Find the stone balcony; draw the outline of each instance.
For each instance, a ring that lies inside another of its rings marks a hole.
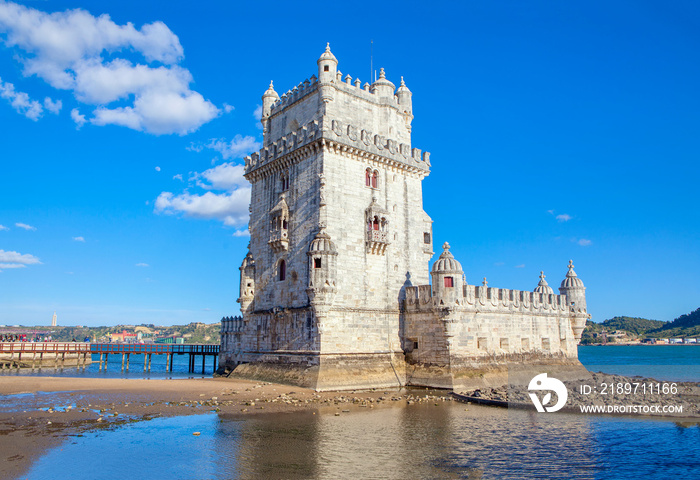
[[[387,231],[375,230],[368,230],[366,243],[368,252],[374,254],[379,254],[383,255],[385,252],[387,247],[390,243],[389,238],[389,234]]]
[[[285,228],[281,230],[274,230],[270,232],[270,237],[269,244],[274,252],[287,251],[289,245],[288,232]]]

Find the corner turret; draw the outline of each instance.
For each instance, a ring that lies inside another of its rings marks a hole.
[[[574,270],[573,260],[570,260],[566,277],[562,282],[559,290],[561,295],[566,295],[571,317],[572,328],[576,340],[580,341],[582,333],[585,328],[586,322],[590,317],[587,311],[585,292],[585,286]]]
[[[403,115],[405,119],[406,125],[410,133],[411,123],[413,118],[412,111],[412,93],[406,86],[402,75],[400,85],[396,92],[397,102],[399,106],[399,112]]]
[[[450,247],[446,241],[443,245],[443,252],[433,266],[431,273],[433,290],[432,295],[439,305],[453,305],[463,297],[464,275],[461,265],[449,251]]]
[[[331,241],[331,237],[322,228],[312,241],[309,246],[307,253],[309,260],[308,266],[309,270],[309,283],[306,291],[309,297],[309,301],[317,308],[320,306],[330,306],[337,291],[336,278],[336,260],[338,253],[335,244]]]
[[[241,311],[244,313],[251,309],[254,300],[255,288],[255,262],[251,253],[249,250],[240,267],[240,296],[236,301],[241,304]]]
[[[585,286],[574,270],[573,260],[569,260],[568,271],[565,278],[561,283],[559,290],[561,295],[567,295],[568,303],[571,311],[577,313],[585,313],[586,309]]]
[[[273,87],[273,83],[271,80],[269,87],[265,92],[262,97],[262,109],[261,122],[263,126],[264,133],[267,133],[268,130],[267,125],[271,112],[272,105],[280,100],[279,96]]]
[[[338,62],[336,58],[333,54],[330,49],[329,43],[327,43],[326,49],[317,61],[318,67],[318,81],[321,83],[330,83],[336,80]]]

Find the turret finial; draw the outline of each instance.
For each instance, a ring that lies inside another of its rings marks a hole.
[[[385,76],[384,68],[380,68],[380,73],[379,78],[384,80]]]
[[[487,287],[488,283],[486,277],[484,277],[483,280],[483,286],[486,287]]]
[[[401,77],[401,81],[400,86],[406,87],[405,86],[404,78],[402,75]]]
[[[326,52],[330,52],[330,44],[331,43],[327,42],[327,45],[325,50]]]
[[[449,251],[450,247],[449,243],[447,242],[445,242],[442,246],[445,251]]]

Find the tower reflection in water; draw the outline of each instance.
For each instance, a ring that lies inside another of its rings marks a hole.
[[[439,407],[432,405],[414,405],[403,408],[382,408],[337,416],[327,414],[315,415],[308,413],[269,415],[238,421],[232,418],[222,418],[218,425],[217,444],[221,460],[217,468],[217,478],[235,477],[245,479],[270,478],[309,479],[370,478],[395,479],[418,478],[519,478],[596,478],[595,472],[600,465],[598,449],[591,438],[588,421],[585,417],[554,416],[554,420],[523,412],[514,412],[493,408],[441,403]]]

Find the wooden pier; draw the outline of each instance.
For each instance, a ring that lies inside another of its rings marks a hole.
[[[130,367],[130,354],[144,354],[143,371],[150,371],[152,355],[166,355],[166,371],[172,371],[174,355],[189,355],[188,372],[195,372],[196,358],[202,356],[202,374],[205,370],[207,356],[213,357],[213,370],[216,371],[216,364],[220,345],[200,344],[140,344],[57,342],[13,342],[11,343],[0,343],[0,366],[12,368],[31,365],[33,369],[37,363],[40,369],[47,359],[53,359],[55,368],[64,368],[67,356],[76,356],[78,367],[91,363],[92,354],[99,354],[99,371],[107,367],[110,354],[121,354],[121,371],[128,371]]]
[[[0,369],[11,368],[39,368],[46,366],[57,368],[64,368],[67,359],[70,366],[75,365],[84,369],[87,364],[91,363],[91,356],[90,345],[85,343],[63,342],[0,342]]]

